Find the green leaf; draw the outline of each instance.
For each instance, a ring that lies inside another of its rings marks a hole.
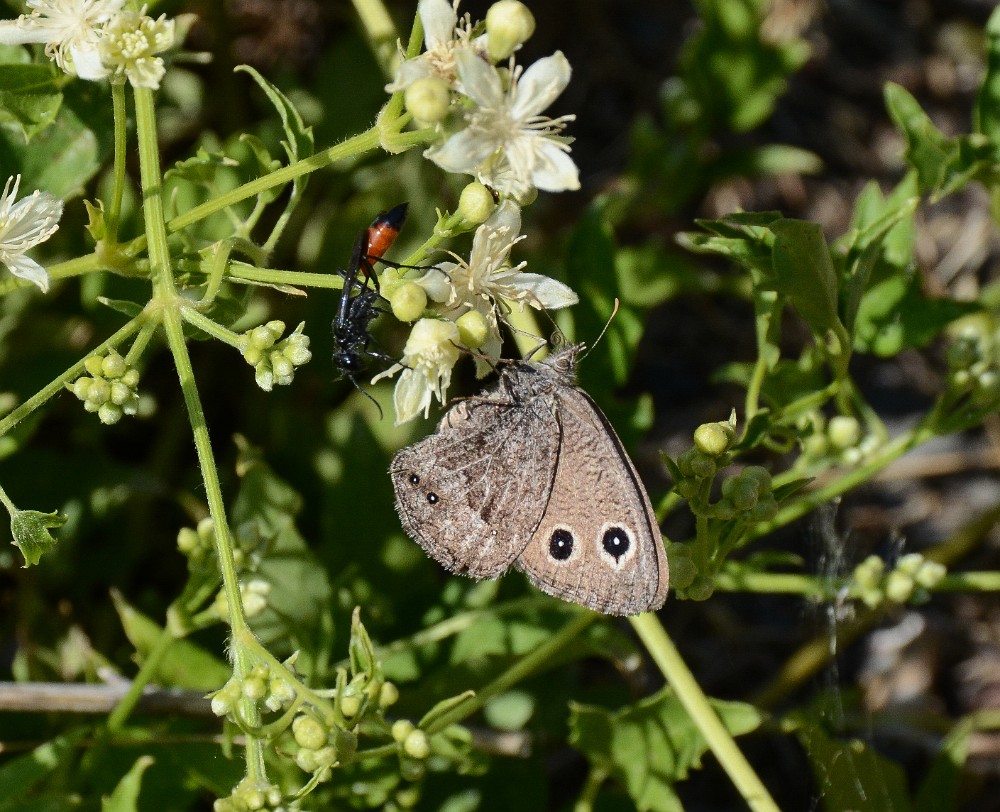
[[[181,639],[172,642],[160,661],[152,680],[162,685],[207,691],[218,688],[232,675],[232,668],[213,654],[190,641]],[[156,647],[165,631],[162,627],[130,605],[119,592],[112,591],[112,599],[126,635],[136,651],[140,662]]]
[[[31,752],[13,759],[0,766],[0,812],[19,807],[29,793],[66,762],[73,757],[76,746],[87,734],[87,729],[79,728],[35,747]]]
[[[921,193],[933,192],[943,184],[948,165],[956,156],[957,146],[936,127],[913,96],[901,86],[890,82],[886,86],[884,91],[886,106],[892,118],[907,140],[907,161],[917,172]]]
[[[899,765],[877,753],[865,743],[856,739],[844,741],[832,738],[817,725],[803,724],[797,731],[797,735],[809,758],[825,808],[831,812],[850,810],[854,812],[909,812],[912,808],[907,792],[905,775]]]
[[[0,122],[13,122],[19,127],[26,141],[30,141],[35,135],[55,121],[62,102],[61,82],[56,70],[50,63],[42,64],[0,64]]]
[[[135,812],[139,809],[137,805],[144,772],[155,762],[151,756],[140,756],[129,771],[120,781],[110,796],[102,798],[102,812]]]
[[[11,532],[14,546],[18,547],[25,561],[24,568],[38,564],[42,556],[53,548],[57,542],[49,532],[49,529],[60,527],[67,521],[67,517],[56,512],[48,513],[30,510],[17,510],[11,518]]]
[[[280,117],[287,140],[283,144],[290,162],[294,162],[313,154],[314,142],[312,128],[305,125],[297,110],[287,97],[253,68],[246,65],[238,65],[235,71],[248,73],[265,93]]]
[[[433,706],[418,722],[418,727],[425,730],[441,717],[469,701],[475,696],[475,692],[471,690],[467,690],[460,694],[440,701]]]
[[[700,767],[701,757],[707,750],[707,744],[670,688],[665,688],[656,694],[617,712],[598,707],[572,703],[570,719],[570,743],[585,754],[593,766],[609,773],[621,781],[639,811],[681,809],[672,785],[686,777],[691,769]],[[740,735],[756,729],[762,720],[759,711],[744,703],[713,700],[712,705],[731,734]]]
[[[771,225],[774,234],[773,261],[778,291],[787,295],[796,309],[818,336],[841,325],[837,311],[838,291],[837,276],[821,226],[817,223],[786,218]]]

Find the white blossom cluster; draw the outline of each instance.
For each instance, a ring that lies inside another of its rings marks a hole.
[[[434,398],[444,403],[453,368],[464,349],[474,351],[482,375],[499,359],[502,340],[500,326],[513,306],[552,310],[575,304],[579,299],[569,287],[546,276],[524,271],[525,262],[511,265],[510,252],[521,239],[521,205],[531,200],[537,190],[560,191],[579,189],[578,170],[570,155],[569,139],[560,134],[573,115],[552,119],[541,114],[567,86],[572,70],[560,51],[523,69],[512,55],[533,32],[534,20],[525,6],[516,0],[500,0],[488,10],[485,25],[473,24],[468,16],[458,17],[458,0],[420,0],[418,10],[425,36],[425,52],[402,63],[387,92],[403,92],[407,109],[421,124],[438,129],[440,139],[423,154],[445,171],[472,175],[477,181],[467,186],[458,211],[476,209],[465,198],[486,200],[486,211],[494,207],[488,196],[495,194],[502,201],[488,217],[480,217],[468,261],[454,254],[402,286],[382,285],[397,317],[414,322],[401,361],[374,379],[400,374],[393,396],[397,424],[427,413]],[[418,303],[417,307],[396,306],[401,301]]]
[[[14,20],[0,22],[0,44],[15,45],[42,43],[48,56],[66,73],[87,80],[99,80],[112,77],[125,77],[134,87],[157,89],[165,71],[163,59],[157,55],[173,47],[176,39],[175,22],[162,15],[155,20],[147,15],[124,9],[125,0],[27,0],[26,5],[30,12]]]

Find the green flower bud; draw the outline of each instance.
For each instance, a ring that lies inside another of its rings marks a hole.
[[[822,457],[828,452],[829,444],[825,435],[821,434],[814,434],[804,438],[801,443],[804,456],[815,459]]]
[[[420,800],[420,789],[419,785],[412,785],[396,792],[395,797],[395,801],[401,808],[406,809],[414,808]]]
[[[900,557],[896,564],[895,569],[908,575],[914,576],[919,571],[925,560],[922,554],[918,553],[910,553]]]
[[[839,450],[851,448],[857,445],[862,435],[862,430],[859,422],[854,416],[839,415],[830,419],[827,428],[827,434],[833,447]]]
[[[478,311],[469,311],[458,318],[455,323],[459,331],[459,338],[462,344],[471,349],[477,349],[483,345],[489,336],[490,328],[489,324],[485,317]]]
[[[745,514],[750,521],[757,522],[769,521],[774,518],[778,510],[778,504],[772,494],[768,493],[759,498],[755,505]]]
[[[475,181],[466,185],[461,192],[457,211],[469,225],[478,225],[483,223],[492,215],[497,205],[490,190],[483,184]]]
[[[319,767],[315,750],[305,748],[301,748],[295,753],[294,760],[297,766],[305,772],[310,773],[314,773]]]
[[[121,377],[121,382],[130,388],[134,390],[138,385],[140,378],[139,372],[134,368],[129,368]]]
[[[103,376],[103,364],[104,358],[100,356],[91,355],[84,360],[84,367],[91,376]]]
[[[92,379],[88,377],[80,377],[71,386],[71,390],[78,399],[85,401],[89,399],[89,393],[92,381]]]
[[[117,423],[123,415],[122,408],[112,403],[103,403],[98,410],[98,416],[101,422],[106,425],[113,425]]]
[[[293,721],[291,727],[294,740],[300,747],[317,750],[327,744],[328,737],[327,730],[317,719],[307,714],[299,714]]]
[[[726,479],[722,486],[722,492],[726,500],[730,502],[737,511],[748,511],[756,505],[758,500],[757,484],[751,479],[738,475]]]
[[[912,575],[898,570],[895,570],[888,574],[885,585],[885,594],[888,599],[896,603],[905,603],[910,597],[913,591],[915,585]]]
[[[856,566],[853,573],[853,579],[863,589],[870,589],[878,586],[884,573],[885,567],[884,561],[879,557],[875,555],[870,555],[863,561]]]
[[[277,336],[273,335],[267,324],[251,329],[249,336],[249,347],[259,350],[265,350],[270,348],[275,342]]]
[[[709,599],[712,595],[714,591],[714,582],[709,577],[698,575],[686,590],[686,595],[688,599],[696,601],[701,601]]]
[[[488,38],[488,49],[491,60],[497,62],[506,59],[522,44],[531,37],[535,29],[535,20],[529,9],[518,0],[499,0],[487,10],[485,21]]]
[[[102,361],[101,368],[101,374],[106,378],[120,378],[128,370],[128,366],[123,358],[112,350]]]
[[[694,443],[696,448],[703,453],[711,457],[718,457],[725,453],[735,436],[731,425],[727,422],[716,422],[699,425],[694,434]]]
[[[692,585],[698,573],[697,567],[690,557],[686,557],[674,558],[670,557],[668,551],[668,556],[670,568],[670,580],[675,589],[687,589]]]
[[[713,477],[717,471],[717,464],[713,458],[699,451],[691,456],[689,463],[693,476],[702,479],[707,479]]]
[[[692,478],[686,478],[675,483],[675,489],[680,496],[686,499],[691,499],[696,495],[699,489],[699,484],[697,480]]]
[[[111,402],[118,406],[123,406],[130,402],[134,396],[134,392],[122,380],[114,380],[110,386],[110,398]]]
[[[406,719],[399,719],[391,726],[391,734],[393,739],[399,743],[403,742],[415,728],[415,725],[410,721]]]
[[[426,766],[423,760],[404,757],[400,759],[400,773],[404,780],[411,781],[416,781],[422,778],[426,771]]]
[[[319,749],[315,753],[315,759],[318,765],[324,767],[328,767],[336,763],[338,759],[337,749],[332,745],[328,745]]]
[[[714,518],[723,521],[727,521],[733,518],[739,512],[733,502],[727,498],[723,498],[713,505],[709,505],[705,513],[709,518]]]
[[[100,405],[108,401],[111,393],[111,388],[109,383],[102,378],[93,378],[89,388],[87,400],[93,403]]]
[[[396,685],[391,682],[385,682],[381,687],[379,691],[378,704],[381,709],[385,709],[395,704],[399,699],[400,694]]]
[[[748,466],[739,474],[745,481],[752,482],[757,489],[758,496],[762,496],[772,490],[772,479],[770,473],[764,468],[760,466]]]
[[[244,697],[257,702],[267,694],[267,682],[262,678],[253,676],[249,676],[242,681],[242,692]]]
[[[927,589],[931,589],[938,585],[947,573],[947,568],[942,563],[931,561],[924,561],[914,576],[915,582],[920,586]]]
[[[424,289],[414,282],[406,281],[401,284],[394,292],[389,301],[393,315],[399,320],[405,322],[413,322],[420,318],[427,306],[427,295]]]
[[[360,695],[345,693],[341,698],[341,704],[340,709],[345,718],[350,719],[357,715],[360,710],[362,701]]]
[[[451,100],[449,85],[443,80],[436,77],[419,78],[406,88],[404,92],[404,103],[407,110],[420,122],[431,124],[442,121],[448,114]]]

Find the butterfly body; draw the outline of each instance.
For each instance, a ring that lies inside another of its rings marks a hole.
[[[542,362],[516,361],[502,367],[498,382],[478,396],[461,402],[446,414],[435,433],[397,454],[390,469],[398,510],[405,530],[435,559],[451,571],[477,578],[496,578],[514,566],[541,590],[607,614],[630,615],[659,608],[666,598],[668,579],[666,558],[653,509],[634,467],[609,423],[587,393],[575,383],[576,359],[582,344],[559,350]]]

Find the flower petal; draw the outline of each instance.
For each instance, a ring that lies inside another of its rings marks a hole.
[[[553,191],[576,190],[580,188],[578,168],[566,150],[562,149],[559,143],[546,139],[540,139],[535,152],[536,163],[532,175],[532,182],[536,188],[546,191]]]
[[[550,310],[558,309],[574,305],[579,302],[577,294],[568,286],[563,283],[549,277],[540,274],[521,272],[509,278],[506,282],[508,286],[529,292],[532,296],[524,301],[536,308],[540,307]]]
[[[428,51],[448,42],[454,38],[454,33],[457,22],[457,13],[453,5],[447,0],[421,0],[418,4],[418,11],[424,30],[424,42]]]
[[[492,109],[500,108],[504,101],[503,86],[498,72],[494,66],[470,49],[458,49],[454,55],[460,79],[459,90],[481,107]]]
[[[0,21],[0,44],[9,45],[20,45],[32,43],[43,43],[48,41],[51,36],[49,32],[34,25],[20,25],[18,20]],[[31,19],[26,17],[22,19]]]
[[[4,257],[3,262],[13,275],[26,280],[36,285],[43,293],[48,291],[49,283],[49,277],[44,268],[34,260],[22,254],[15,254],[10,256]]]
[[[553,55],[538,60],[525,70],[518,81],[510,114],[517,119],[524,119],[541,113],[560,95],[567,85],[571,76],[571,66],[561,51],[556,51]]]
[[[477,166],[496,150],[496,145],[465,128],[451,136],[441,145],[432,147],[425,151],[424,156],[446,171],[458,173],[474,173]]]

